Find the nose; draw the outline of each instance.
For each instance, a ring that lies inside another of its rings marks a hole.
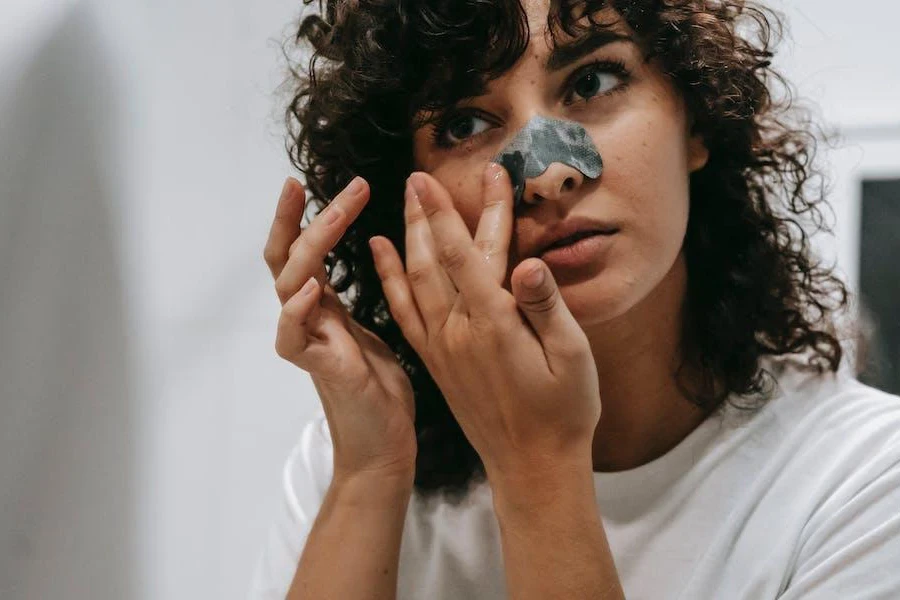
[[[536,177],[526,179],[522,199],[524,204],[537,204],[546,199],[552,199],[557,200],[571,193],[582,185],[585,176],[579,170],[564,163],[554,162],[549,165],[545,171]]]

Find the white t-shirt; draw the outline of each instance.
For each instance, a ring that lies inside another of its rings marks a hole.
[[[900,599],[900,398],[866,386],[842,373],[838,375],[781,377],[779,392],[759,411],[747,414],[726,405],[665,455],[632,470],[593,474],[599,510],[624,590],[629,600],[697,600]],[[426,501],[412,494],[402,536],[397,600],[498,600],[507,598],[499,533],[488,483],[481,483],[456,507],[435,497]],[[283,470],[283,503],[256,568],[250,598],[283,599],[292,580],[304,542],[329,484],[332,471],[332,451],[327,423],[323,413],[306,425]]]

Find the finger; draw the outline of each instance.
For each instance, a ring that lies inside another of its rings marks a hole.
[[[327,295],[330,288],[330,282],[325,265],[323,261],[319,266],[318,270],[314,276],[315,276],[321,287],[323,287],[326,294]],[[302,236],[302,231],[309,227],[302,228],[300,235],[292,244],[289,250],[289,259],[294,253],[299,245],[299,241]]]
[[[320,315],[319,305],[320,289],[316,280],[311,277],[298,292],[284,304],[277,327],[276,342],[276,352],[283,358],[303,368],[307,368],[308,362],[304,356],[312,340],[312,332]]]
[[[297,239],[294,250],[276,281],[276,290],[283,305],[290,298],[308,278],[321,272],[323,260],[345,232],[350,223],[357,218],[369,198],[369,187],[363,178],[357,177],[332,200],[325,209],[315,216],[310,224]]]
[[[301,218],[305,204],[305,189],[299,181],[292,177],[288,177],[284,184],[277,204],[275,216],[263,252],[264,259],[272,274],[273,278],[277,278],[280,274],[289,257],[289,248],[299,234],[297,225]]]
[[[519,307],[531,325],[542,344],[551,370],[556,366],[564,367],[564,362],[570,358],[575,349],[573,340],[578,340],[583,333],[573,315],[565,304],[550,270],[542,260],[530,258],[519,264],[513,272],[512,277],[513,294]]]
[[[469,231],[453,204],[452,199],[444,187],[427,173],[417,172],[410,175],[409,182],[416,192],[433,237],[439,263],[456,288],[465,299],[468,306],[480,310],[489,310],[498,296],[499,285],[484,267]]]
[[[426,331],[423,319],[416,304],[411,286],[404,270],[402,260],[390,240],[381,236],[376,236],[370,239],[369,244],[372,250],[376,268],[391,314],[404,336],[417,351],[423,348],[425,341]]]
[[[344,388],[364,385],[371,368],[356,339],[335,313],[322,310],[320,305],[321,289],[312,276],[302,289],[285,304],[279,322],[275,348],[279,355],[314,375],[318,380]]]
[[[438,328],[445,322],[457,299],[458,292],[455,286],[439,263],[435,247],[435,242],[425,214],[416,198],[415,193],[408,181],[404,194],[405,204],[404,210],[406,257],[405,276],[409,283],[413,300],[419,310],[423,324],[428,330]]]
[[[513,194],[506,170],[499,164],[490,162],[485,170],[483,180],[483,210],[475,234],[474,245],[482,257],[488,271],[501,286],[506,278],[508,266],[509,252],[513,227]]]

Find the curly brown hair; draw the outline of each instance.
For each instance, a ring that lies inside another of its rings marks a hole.
[[[773,48],[782,34],[781,16],[762,6],[743,0],[552,0],[548,20],[550,35],[582,36],[589,28],[610,26],[595,17],[602,8],[611,7],[634,30],[647,60],[655,58],[679,90],[710,152],[707,166],[691,175],[689,222],[684,245],[688,270],[687,308],[683,331],[683,366],[694,366],[702,373],[702,390],[689,391],[678,382],[691,401],[711,411],[732,396],[767,395],[772,374],[762,365],[764,357],[789,356],[804,370],[837,372],[843,357],[833,313],[848,304],[848,292],[841,280],[812,257],[807,229],[830,231],[818,206],[825,201],[823,178],[813,162],[817,140],[808,111],[798,111],[787,83],[772,67]],[[412,133],[423,124],[419,111],[437,113],[464,98],[484,93],[487,83],[509,69],[523,53],[530,37],[525,12],[518,0],[329,0],[319,14],[303,18],[290,44],[314,49],[304,73],[290,66],[287,149],[292,163],[305,175],[311,205],[321,208],[358,174],[370,182],[371,200],[326,260],[331,281],[355,319],[389,344],[410,377],[415,393],[418,452],[414,487],[419,494],[442,492],[459,499],[473,482],[485,480],[484,466],[453,417],[439,389],[390,316],[367,242],[373,235],[384,235],[404,254],[403,186],[413,168]],[[591,15],[589,23],[577,22],[575,14]],[[787,92],[777,100],[776,87]]]

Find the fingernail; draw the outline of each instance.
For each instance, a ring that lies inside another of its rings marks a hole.
[[[425,198],[426,192],[425,184],[420,175],[419,177],[414,173],[407,179],[407,183],[411,186],[414,194],[414,199],[421,204],[422,199]]]
[[[302,286],[299,293],[303,296],[309,295],[315,288],[316,282],[315,277],[310,277],[310,279]]]
[[[533,288],[537,288],[543,283],[545,275],[543,267],[538,267],[526,275],[523,282],[526,287]]]
[[[289,189],[290,177],[286,177],[280,196],[281,198],[285,197]]]
[[[356,194],[362,191],[364,182],[363,178],[357,175],[349,184],[346,189],[349,194]]]

